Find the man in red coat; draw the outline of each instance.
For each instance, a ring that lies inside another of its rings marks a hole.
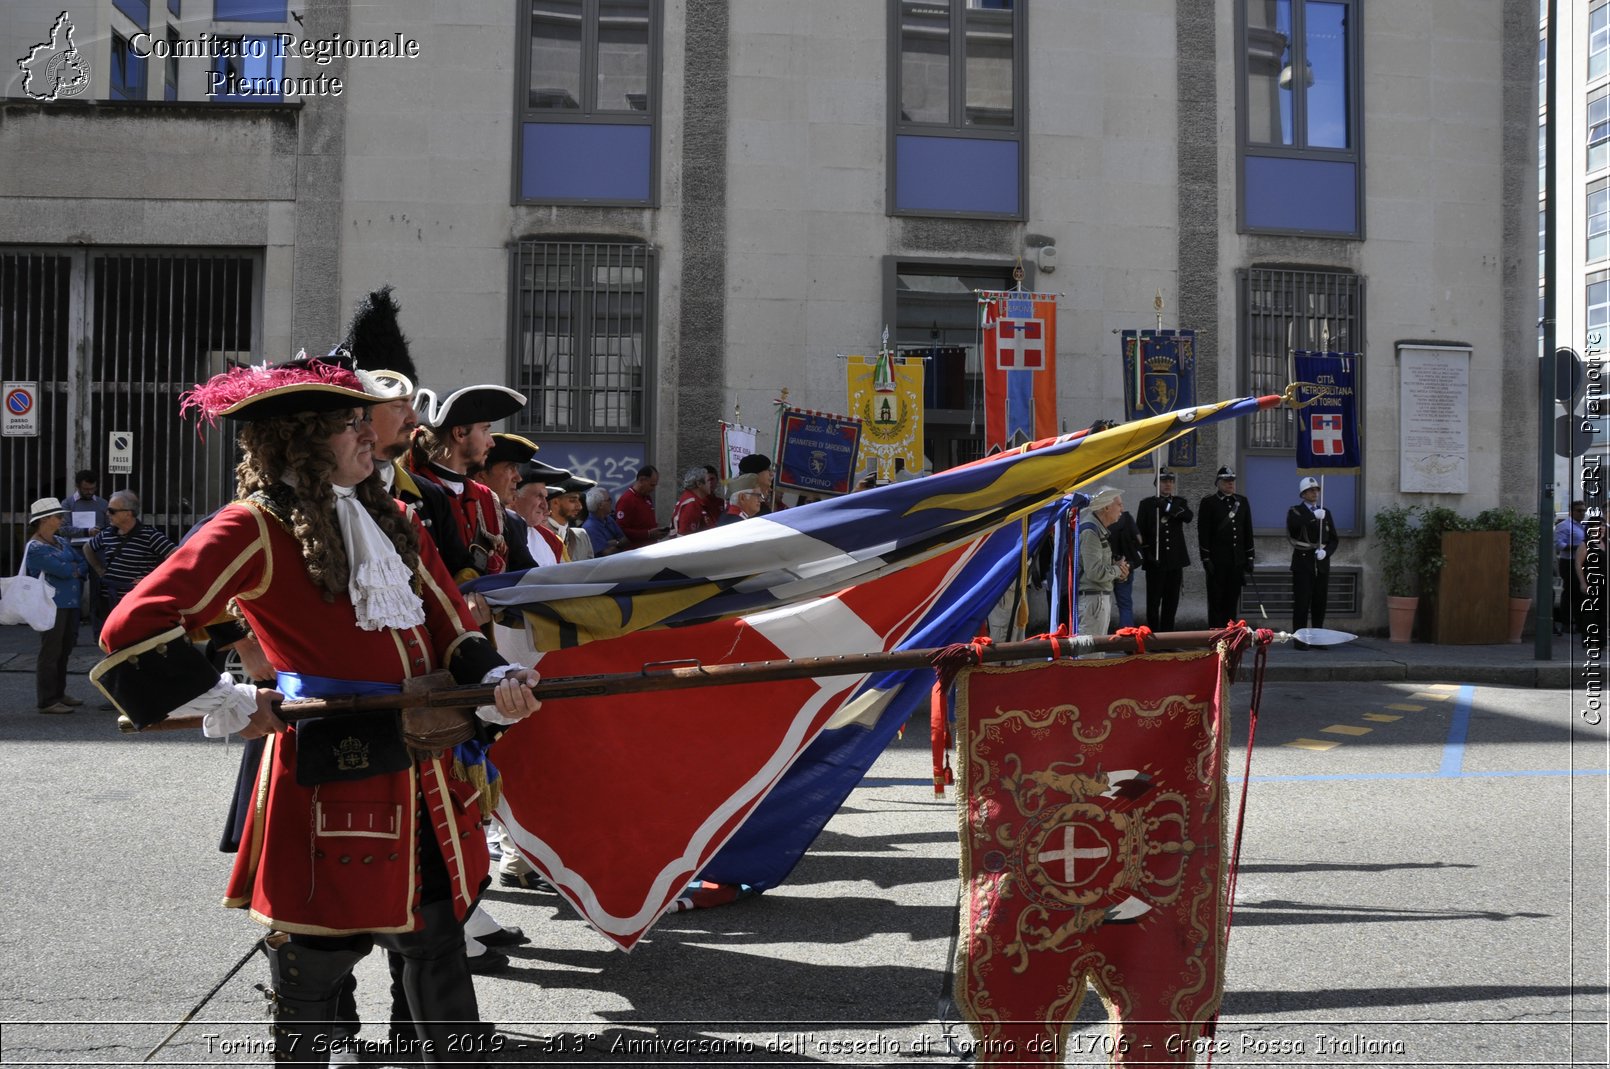
[[[627,539],[627,549],[634,549],[658,541],[668,530],[658,524],[653,498],[659,482],[659,472],[653,465],[647,465],[638,471],[633,483],[624,489],[616,503],[615,518]]]
[[[471,565],[453,576],[460,583],[480,576],[504,572],[507,562],[507,546],[503,535],[502,508],[490,488],[470,476],[482,468],[494,444],[490,424],[518,413],[527,401],[519,392],[496,384],[461,388],[434,407],[416,435],[408,461],[411,472],[447,491],[459,536],[471,555]]]
[[[491,1036],[479,1019],[461,925],[488,881],[481,807],[493,786],[439,738],[409,737],[394,710],[303,720],[288,728],[275,709],[282,696],[397,691],[404,682],[445,667],[459,683],[496,683],[495,702],[463,714],[452,727],[469,745],[536,711],[534,671],[506,664],[479,634],[440,559],[374,473],[374,435],[365,407],[378,400],[351,371],[326,361],[232,369],[186,395],[181,408],[243,421],[237,502],[222,509],[117,606],[101,635],[108,655],[91,677],[124,715],[142,728],[176,713],[197,716],[206,735],[267,739],[256,791],[224,900],[267,926],[277,1062],[326,1065],[339,990],[356,962],[377,943],[403,956],[403,984],[418,1036],[413,1052],[429,1063],[481,1059]],[[185,634],[218,618],[231,604],[250,626],[279,679],[274,691],[220,677]]]

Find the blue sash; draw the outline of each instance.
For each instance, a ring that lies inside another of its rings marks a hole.
[[[399,693],[401,689],[400,684],[348,680],[289,672],[278,672],[276,678],[276,687],[288,699],[324,697],[351,694]],[[482,808],[487,811],[495,807],[501,795],[500,773],[487,756],[489,745],[476,738],[454,746],[453,755],[454,761],[453,770],[456,775],[474,784],[483,793]]]

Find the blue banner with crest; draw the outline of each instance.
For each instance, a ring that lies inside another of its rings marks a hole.
[[[857,470],[862,425],[859,419],[785,407],[779,412],[778,453],[775,485],[781,489],[824,495],[846,494],[851,490]]]
[[[1196,359],[1194,330],[1126,330],[1121,333],[1125,387],[1124,423],[1196,406]],[[1192,432],[1168,444],[1164,466],[1176,470],[1192,470],[1198,465],[1196,433]],[[1154,455],[1149,455],[1129,465],[1131,471],[1150,471],[1154,466]]]
[[[1358,420],[1357,391],[1358,354],[1298,350],[1292,355],[1297,400],[1301,406],[1296,413],[1298,432],[1296,464],[1298,474],[1357,473],[1361,470],[1360,430]]]

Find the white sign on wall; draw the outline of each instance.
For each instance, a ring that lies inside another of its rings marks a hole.
[[[5,436],[37,436],[39,432],[39,391],[37,382],[23,381],[8,381],[0,385],[0,432]]]
[[[1467,347],[1399,345],[1399,418],[1400,492],[1462,493],[1469,492],[1469,379],[1471,350]]]
[[[108,462],[108,473],[116,475],[133,474],[133,450],[132,433],[128,431],[114,431],[109,433]]]

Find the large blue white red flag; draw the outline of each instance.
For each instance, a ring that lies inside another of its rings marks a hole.
[[[747,614],[822,596],[903,568],[978,538],[1045,505],[1193,429],[1279,404],[1278,396],[1215,403],[1130,422],[1100,433],[1073,432],[932,475],[746,520],[613,556],[485,577],[465,585],[497,608],[523,611],[536,650],[554,650],[655,627],[678,626]]]
[[[1088,435],[1082,432],[928,477],[748,520],[618,556],[533,570],[518,577],[490,577],[471,584],[499,606],[523,609],[527,629],[500,632],[500,648],[513,659],[537,664],[546,677],[618,673],[656,662],[734,663],[915,648],[965,638],[1017,568],[1018,540],[994,533],[1188,429],[1279,403],[1271,397],[1225,402]],[[769,796],[782,789],[782,807],[806,775],[789,772],[825,730],[869,723],[866,738],[823,745],[864,763],[904,716],[897,707],[925,689],[905,680],[843,676],[552,702],[504,735],[491,752],[503,772],[504,800],[498,812],[522,851],[595,928],[622,947],[633,946],[695,876],[768,886],[782,878],[831,811],[826,800],[813,802],[800,835],[763,861],[739,848],[714,867],[711,862]],[[823,799],[842,798],[848,774],[825,777]],[[535,645],[523,652],[512,644],[516,636]]]
[[[742,826],[701,872],[703,880],[764,890],[782,883],[819,833],[905,723],[930,700],[933,672],[925,668],[880,673],[868,678],[844,704]],[[933,601],[917,626],[894,647],[898,650],[934,648],[970,640],[1019,573],[1019,561],[1026,542],[1030,552],[1045,535],[1055,509],[1049,507],[1031,517],[1029,523],[1000,528],[952,574],[948,589]]]
[[[537,714],[508,730],[490,753],[502,773],[503,794],[496,813],[524,855],[593,927],[618,945],[629,950],[785,778],[797,759],[839,715],[879,723],[876,687],[867,694],[868,674],[851,675],[548,702]],[[499,648],[514,661],[536,660],[545,677],[606,674],[653,662],[739,663],[888,651],[907,645],[978,557],[982,538],[902,570],[822,598],[728,620],[624,636],[542,654],[520,650],[507,631],[499,631]],[[724,870],[718,882],[770,886],[785,875],[811,840],[804,838],[793,851]],[[808,821],[818,830],[838,805],[813,804]],[[783,796],[798,803],[798,779]],[[865,700],[845,708],[852,695]]]
[[[1297,413],[1298,436],[1296,465],[1298,474],[1355,474],[1362,470],[1356,380],[1358,355],[1332,352],[1295,351],[1293,355],[1296,397],[1301,407]]]

